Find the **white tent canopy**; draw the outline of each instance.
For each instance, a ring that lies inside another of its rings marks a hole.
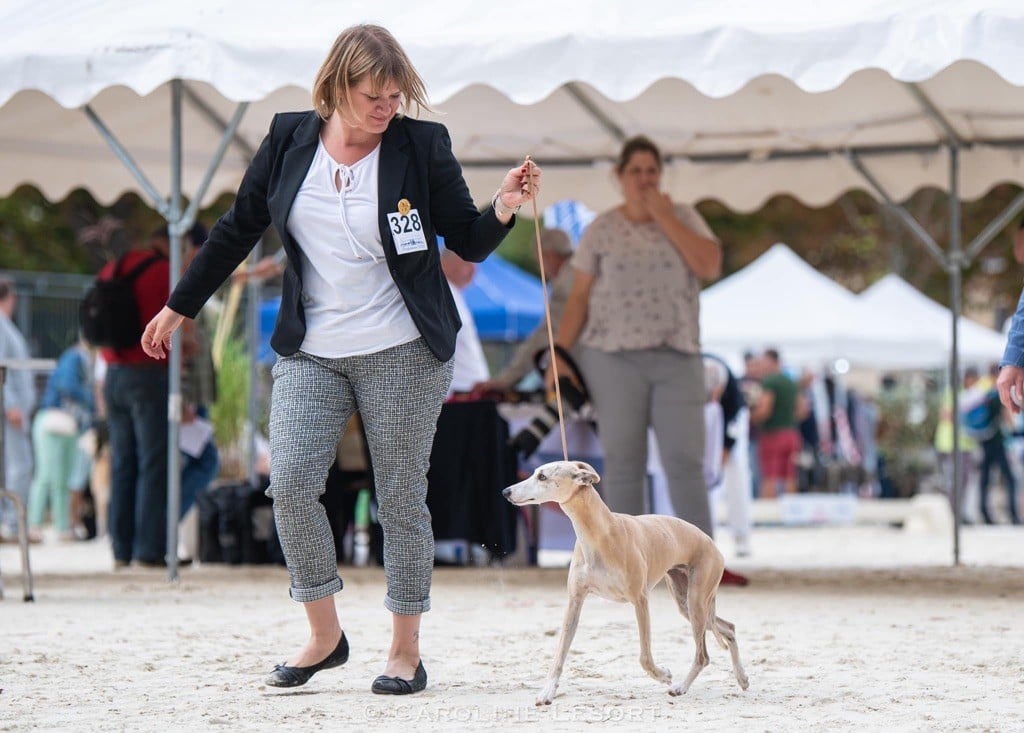
[[[850,291],[814,269],[784,244],[777,244],[747,266],[701,293],[701,329],[703,349],[735,363],[742,351],[778,348],[786,364],[817,367],[843,358],[856,367],[887,369],[931,367],[943,364],[948,356],[948,348],[938,334],[918,332],[911,323],[860,299]]]
[[[898,275],[889,274],[868,288],[859,295],[860,302],[869,304],[908,324],[915,332],[940,340],[944,345],[947,352],[951,347],[951,331],[949,310],[924,294]],[[979,366],[985,366],[1000,361],[1005,345],[1005,335],[965,317],[959,317],[959,351],[962,362]]]
[[[666,190],[682,201],[715,198],[738,210],[754,210],[773,194],[791,193],[810,205],[825,205],[846,190],[867,185],[847,156],[854,151],[893,198],[902,199],[924,185],[947,186],[946,123],[961,142],[962,196],[979,197],[998,181],[1024,182],[1024,4],[1013,0],[866,0],[856,3],[822,3],[815,0],[703,0],[622,4],[614,1],[519,2],[514,9],[455,0],[421,4],[383,0],[368,6],[295,0],[284,7],[275,0],[156,3],[16,0],[0,5],[0,27],[7,29],[0,53],[0,194],[29,181],[54,200],[84,185],[107,202],[138,186],[77,107],[89,104],[127,148],[159,190],[167,192],[170,78],[185,79],[183,189],[195,192],[221,135],[216,119],[229,120],[236,102],[252,101],[236,136],[244,144],[231,150],[206,193],[207,200],[238,185],[247,150],[259,144],[274,111],[310,108],[307,89],[336,31],[354,22],[380,22],[394,31],[421,71],[478,200],[489,199],[502,171],[528,153],[547,167],[544,199],[577,198],[600,210],[618,199],[609,168],[623,136],[641,132],[652,136],[667,152]]]

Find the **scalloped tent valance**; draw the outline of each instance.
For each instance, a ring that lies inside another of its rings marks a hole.
[[[170,79],[185,79],[183,190],[196,191],[221,134],[216,118],[228,120],[237,101],[252,101],[233,145],[207,191],[207,200],[238,185],[248,150],[258,144],[274,111],[310,107],[307,88],[336,31],[355,22],[378,22],[392,29],[423,73],[441,120],[448,125],[475,196],[487,199],[501,170],[528,152],[547,167],[546,199],[577,198],[600,210],[618,199],[609,168],[622,136],[643,132],[657,140],[669,156],[666,189],[680,200],[718,199],[739,210],[754,210],[773,194],[788,193],[817,206],[865,182],[846,157],[854,150],[893,197],[904,198],[922,186],[947,186],[946,121],[961,144],[961,194],[973,199],[1001,181],[1024,182],[1024,9],[1019,2],[876,0],[839,4],[793,0],[765,3],[749,0],[625,3],[611,1],[521,2],[515,11],[461,0],[417,4],[379,0],[369,14],[350,5],[296,0],[284,6],[267,0],[162,3],[15,0],[0,7],[5,39],[0,51],[0,195],[29,182],[54,199],[81,185],[106,202],[137,185],[77,106],[87,104],[106,122],[158,188],[169,181]]]

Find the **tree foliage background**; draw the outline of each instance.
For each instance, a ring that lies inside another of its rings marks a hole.
[[[697,207],[722,242],[724,255],[723,278],[743,268],[776,243],[783,242],[817,269],[857,293],[892,271],[939,302],[950,304],[949,277],[941,265],[903,226],[894,214],[861,190],[845,194],[829,206],[812,210],[788,195],[771,198],[759,211],[749,214],[734,213],[717,201],[702,201]],[[1021,270],[1012,257],[1012,237],[1016,222],[989,244],[965,272],[964,287],[965,312],[975,315],[989,325],[1014,311],[1021,289]],[[935,189],[923,189],[903,204],[946,252],[949,248],[949,211],[947,195]],[[963,204],[963,242],[965,247],[1021,190],[1014,185],[1003,185],[993,188],[981,199]],[[498,251],[526,269],[536,272],[533,223],[523,220]]]
[[[704,201],[697,206],[724,244],[724,277],[742,268],[777,242],[784,242],[821,272],[858,292],[892,271],[940,302],[949,304],[949,278],[939,263],[906,231],[894,215],[864,192],[853,190],[826,207],[812,210],[790,196],[774,196],[759,211],[749,214],[734,213],[717,201]],[[61,202],[49,202],[35,189],[26,185],[0,201],[0,269],[89,273],[163,224],[160,216],[135,194],[127,194],[110,206],[99,205],[86,190],[78,189]],[[991,325],[1013,311],[1021,289],[1021,273],[1011,254],[1012,226],[1000,235],[965,272],[965,310]],[[949,246],[949,212],[946,194],[934,189],[923,189],[904,204],[945,251]],[[1021,190],[1009,183],[992,188],[984,198],[963,204],[963,237],[966,244]],[[536,274],[532,221],[523,216],[498,253]],[[199,215],[208,226],[230,205],[231,196],[226,194]],[[273,250],[277,245],[272,234],[266,248]]]

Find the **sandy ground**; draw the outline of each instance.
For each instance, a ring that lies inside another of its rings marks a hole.
[[[756,532],[753,558],[729,564],[752,575],[750,587],[721,589],[718,613],[735,623],[751,689],[741,693],[731,674],[727,655],[710,641],[711,663],[684,697],[672,698],[640,669],[633,609],[592,597],[588,600],[555,705],[537,709],[532,703],[551,661],[565,598],[565,569],[491,568],[437,570],[433,611],[424,619],[424,662],[431,680],[427,691],[411,698],[382,698],[369,693],[369,683],[382,669],[389,631],[382,570],[343,568],[346,589],[338,598],[353,651],[347,666],[318,674],[307,686],[290,692],[265,688],[260,678],[304,638],[303,616],[286,594],[287,576],[281,568],[204,566],[183,569],[179,584],[168,584],[162,571],[109,571],[109,552],[103,542],[33,547],[37,602],[22,603],[17,556],[11,545],[0,548],[6,595],[0,606],[0,730],[310,730],[577,730],[581,729],[778,731],[793,730],[1024,730],[1024,530],[998,527],[964,529],[964,567],[949,568],[950,539],[875,526],[819,529],[767,528]],[[681,676],[689,667],[694,643],[663,586],[651,599],[655,660]]]

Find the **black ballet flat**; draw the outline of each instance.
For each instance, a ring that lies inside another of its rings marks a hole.
[[[303,667],[280,665],[276,665],[271,673],[265,678],[264,682],[267,686],[286,688],[304,685],[316,672],[340,666],[347,662],[349,655],[349,647],[346,636],[343,632],[336,648],[323,660],[316,664]]]
[[[416,693],[425,689],[427,684],[427,675],[421,660],[417,667],[412,681],[395,676],[380,675],[372,682],[371,691],[376,694],[391,695],[404,695]]]

